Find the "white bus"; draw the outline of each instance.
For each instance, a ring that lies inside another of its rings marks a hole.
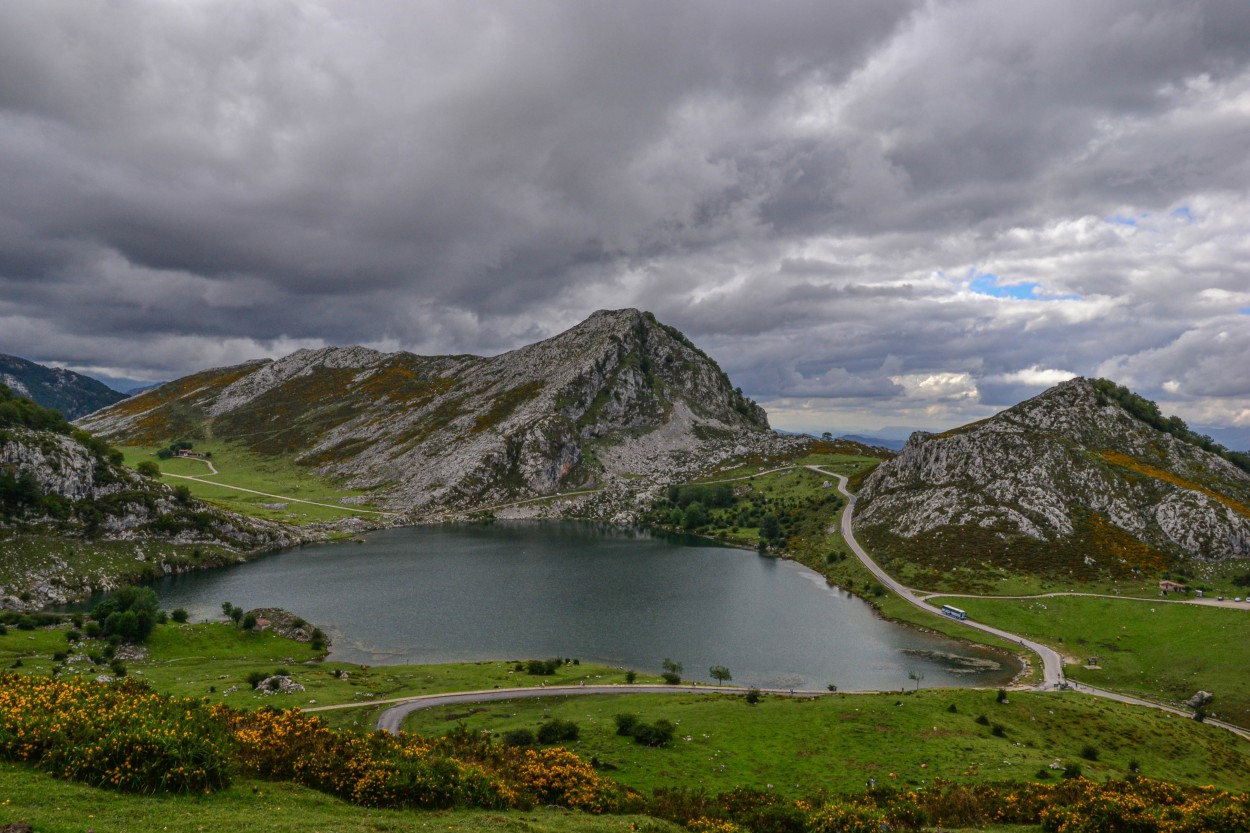
[[[952,618],[960,620],[967,620],[967,615],[965,611],[961,609],[948,604],[942,606],[942,613]]]

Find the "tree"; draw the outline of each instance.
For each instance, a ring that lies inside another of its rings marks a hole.
[[[159,478],[161,475],[161,470],[159,466],[156,462],[149,460],[145,460],[138,463],[136,467],[137,472],[144,477],[153,478]]]
[[[760,539],[771,541],[781,537],[780,523],[776,515],[770,512],[762,516],[759,523]]]
[[[825,430],[821,436],[823,441],[832,441],[833,437],[831,432]]]
[[[925,678],[923,673],[916,671],[912,671],[907,674],[909,679],[915,682],[915,688],[918,690],[921,681]]]
[[[683,527],[687,529],[694,529],[705,525],[709,522],[710,516],[705,506],[700,502],[697,501],[690,504],[686,509],[683,516]]]
[[[722,684],[732,679],[731,673],[727,667],[719,665],[714,665],[709,670],[709,675],[719,683]]]
[[[113,596],[97,605],[92,611],[92,618],[100,624],[100,634],[106,637],[115,635],[128,642],[140,643],[146,640],[155,626],[159,607],[157,596],[151,588],[139,588],[127,586],[119,589]]]
[[[675,685],[681,682],[681,675],[683,668],[682,664],[674,661],[669,658],[665,658],[662,664],[663,670],[661,676],[667,684]]]

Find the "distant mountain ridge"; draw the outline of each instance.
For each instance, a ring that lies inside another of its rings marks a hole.
[[[17,395],[29,398],[41,406],[58,410],[68,419],[73,420],[125,399],[127,394],[117,392],[95,379],[64,369],[47,367],[15,356],[0,354],[0,382],[6,385]]]
[[[735,389],[718,365],[675,329],[638,310],[599,311],[563,334],[498,356],[386,354],[361,347],[302,350],[284,358],[206,371],[176,380],[91,416],[81,425],[116,442],[153,444],[208,436],[239,443],[262,455],[288,455],[353,487],[374,490],[390,508],[421,513],[477,508],[567,491],[600,488],[635,478],[668,480],[706,468],[734,454],[744,454],[786,443],[769,429],[765,412]]]
[[[880,465],[863,483],[856,520],[857,530],[888,559],[932,569],[934,578],[971,563],[1025,572],[1089,578],[1099,574],[1125,575],[1137,570],[1150,576],[1165,569],[1250,556],[1250,474],[1201,444],[1223,451],[1175,420],[1162,420],[1153,404],[1107,382],[1076,378],[992,417],[939,435],[917,432],[897,457]],[[1171,431],[1154,428],[1141,415]]]

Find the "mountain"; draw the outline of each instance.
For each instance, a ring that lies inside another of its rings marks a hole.
[[[905,440],[891,439],[881,437],[852,434],[844,435],[838,438],[862,445],[875,448],[882,448],[894,451],[900,451],[905,445]]]
[[[88,417],[81,425],[116,442],[156,445],[175,439],[216,438],[267,456],[287,456],[351,487],[371,490],[391,508],[420,513],[478,508],[562,492],[624,486],[639,479],[667,481],[702,470],[730,456],[760,451],[785,442],[770,431],[764,411],[734,388],[723,371],[679,331],[638,310],[601,311],[559,336],[497,356],[420,356],[405,352],[383,353],[360,347],[302,350],[283,358],[206,371],[169,383]]]
[[[117,587],[120,583],[238,561],[246,555],[299,543],[299,538],[280,525],[245,518],[195,501],[185,489],[173,488],[122,466],[121,454],[101,440],[71,426],[59,413],[12,393],[4,384],[0,386],[0,608],[35,609],[81,597],[92,591]]]
[[[40,405],[58,410],[68,419],[73,420],[126,398],[126,394],[115,391],[95,379],[64,369],[46,367],[15,356],[0,354],[0,382],[6,385],[15,394],[29,398]]]
[[[1191,431],[1178,418],[1164,418],[1151,403],[1107,381],[1076,378],[995,416],[939,435],[915,433],[897,457],[880,465],[863,483],[856,518],[857,531],[893,565],[909,567],[933,586],[948,586],[955,569],[992,569],[1085,579],[1101,576],[1154,575],[1168,569],[1186,569],[1250,554],[1250,475],[1238,465],[1250,467],[1250,457],[1228,453]]]

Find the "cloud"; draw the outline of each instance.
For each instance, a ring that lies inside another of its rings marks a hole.
[[[500,352],[558,332],[599,307],[640,306],[684,330],[787,427],[901,424],[946,428],[1032,395],[1061,374],[1112,375],[1192,417],[1237,421],[1250,394],[1244,366],[1250,287],[1250,9],[1240,0],[1057,2],[1019,6],[980,0],[743,3],[412,2],[169,3],[127,0],[106,5],[20,0],[0,8],[0,351],[138,378],[162,378],[304,346],[357,343],[422,352]]]

